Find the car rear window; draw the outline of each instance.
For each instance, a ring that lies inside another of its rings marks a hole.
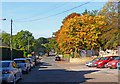
[[[13,60],[17,63],[25,63],[25,60]]]
[[[120,57],[116,57],[115,60],[120,60]]]
[[[118,57],[119,56],[113,56],[112,58],[114,59]]]
[[[10,62],[2,62],[2,67],[9,67]]]

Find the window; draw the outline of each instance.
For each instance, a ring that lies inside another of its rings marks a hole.
[[[116,57],[115,60],[120,60],[120,57]]]
[[[10,62],[2,62],[2,67],[9,67]]]
[[[13,60],[17,63],[25,63],[25,60]]]

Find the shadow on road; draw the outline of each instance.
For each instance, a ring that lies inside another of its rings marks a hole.
[[[92,79],[94,78],[85,78],[84,75],[86,74],[90,74],[90,73],[99,71],[100,70],[95,70],[81,71],[68,71],[64,69],[54,69],[40,70],[39,68],[39,72],[40,71],[42,76],[44,76],[40,79],[42,79],[42,82],[62,82],[60,83],[64,82],[68,82],[68,84],[71,83],[76,83],[77,84],[85,82],[87,80]]]
[[[90,74],[90,73],[99,71],[100,70],[96,70],[80,71],[70,71],[63,69],[57,69],[53,68],[55,69],[50,69],[44,66],[48,65],[49,67],[49,63],[43,63],[42,66],[37,67],[30,75],[29,73],[27,77],[26,75],[25,81],[24,79],[20,82],[17,84],[80,84],[86,82],[86,80],[94,79],[92,78],[85,78],[84,75],[86,74]],[[41,69],[42,67],[44,68],[44,67],[48,69]],[[50,66],[52,66],[51,64]]]
[[[43,62],[35,68],[31,73],[25,76],[24,76],[22,80],[17,83],[20,84],[115,84],[113,83],[102,83],[102,80],[101,83],[96,82],[96,83],[88,82],[86,81],[92,79],[95,77],[91,78],[85,78],[85,75],[88,74],[95,72],[97,72],[100,70],[88,70],[82,71],[84,70],[80,71],[74,71],[63,69],[58,68],[58,67],[45,62]],[[50,68],[52,65],[53,69]]]

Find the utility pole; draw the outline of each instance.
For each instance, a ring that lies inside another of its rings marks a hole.
[[[28,52],[29,50],[29,35],[28,37]]]
[[[10,44],[11,56],[11,60],[13,60],[12,51],[12,26],[13,20],[11,18],[11,29],[10,40]]]

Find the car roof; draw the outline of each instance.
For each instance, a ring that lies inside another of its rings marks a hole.
[[[16,58],[13,60],[26,60],[26,58]]]
[[[28,59],[33,59],[31,58],[25,58]]]
[[[15,62],[11,60],[3,60],[5,61],[0,61],[1,62]]]

